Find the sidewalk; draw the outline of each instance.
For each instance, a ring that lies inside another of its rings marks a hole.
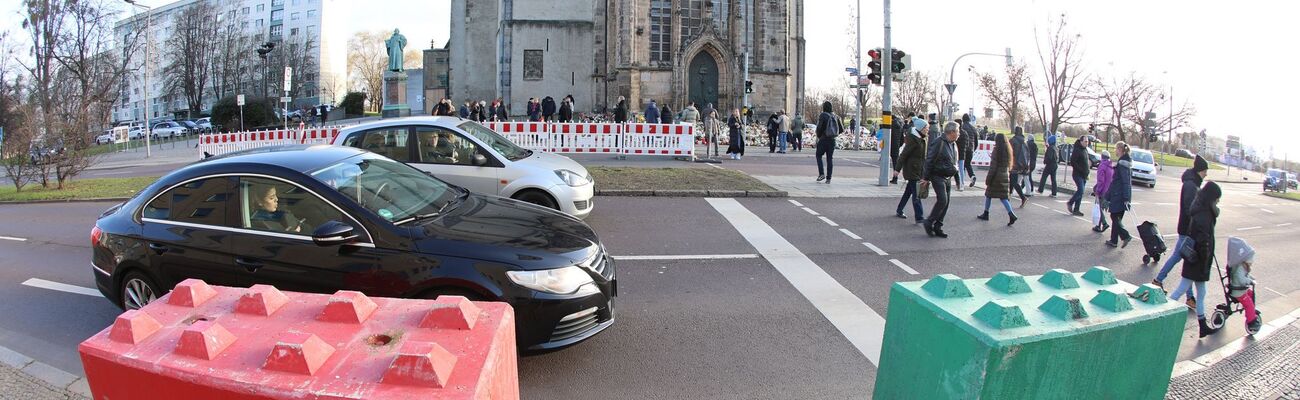
[[[44,400],[49,399],[87,399],[91,394],[85,379],[57,369],[44,363],[37,361],[4,347],[0,347],[0,398]]]
[[[199,160],[199,154],[196,147],[197,139],[192,139],[184,142],[176,142],[174,146],[170,143],[162,145],[162,149],[157,145],[151,146],[150,156],[146,158],[146,152],[142,149],[133,149],[120,152],[107,153],[99,157],[94,164],[86,170],[100,170],[142,166],[185,164]]]
[[[1300,399],[1300,320],[1295,320],[1262,339],[1250,340],[1243,350],[1201,370],[1172,378],[1166,399]]]

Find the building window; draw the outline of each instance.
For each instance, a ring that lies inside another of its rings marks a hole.
[[[283,7],[284,5],[284,0],[272,0],[271,5],[273,8],[276,7]]]
[[[242,22],[241,21],[240,28],[242,29],[246,29],[249,27],[249,23],[246,21]],[[232,27],[233,29],[233,26]]]
[[[312,36],[313,38],[316,34],[316,27],[315,25],[311,25],[306,27],[305,34],[308,36]]]
[[[254,35],[254,42],[258,42],[259,43],[263,41],[263,34],[259,33]]]
[[[273,10],[271,13],[271,21],[281,21],[283,18],[283,10]]]
[[[250,12],[250,8],[248,7],[242,7],[241,11],[240,12],[241,15],[248,15]]]
[[[291,28],[290,31],[290,36],[295,36],[298,34],[299,30],[299,28]]]
[[[685,0],[685,6],[686,8],[682,14],[680,30],[681,32],[681,44],[686,43],[702,32],[704,27],[703,14],[706,0]]]
[[[672,29],[671,22],[671,1],[667,0],[651,0],[650,10],[650,62],[671,62],[671,33]]]
[[[256,11],[259,13],[264,12],[265,8],[265,5],[263,4],[258,4],[256,7]]]
[[[295,12],[291,14],[291,20],[295,20],[295,21],[299,19],[300,13],[296,12]]]
[[[543,80],[543,60],[544,50],[524,50],[523,61],[523,79],[527,81]]]
[[[307,13],[307,17],[315,17],[316,15],[316,10],[308,10]]]
[[[292,3],[292,5],[296,6],[299,5],[300,1],[301,0],[293,0]]]
[[[263,28],[264,24],[264,20],[262,19],[257,19],[254,26],[259,29]]]
[[[283,25],[274,25],[270,27],[270,32],[269,36],[270,40],[277,40],[281,39],[282,35]]]

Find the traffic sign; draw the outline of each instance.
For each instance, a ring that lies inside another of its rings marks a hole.
[[[285,103],[290,103],[292,98],[289,96],[284,96],[280,98],[280,102]]]
[[[846,67],[844,71],[848,72],[850,76],[857,76],[858,74],[858,69],[854,67]]]
[[[292,74],[292,66],[286,66],[284,73],[284,85],[283,90],[287,92],[291,90]]]
[[[245,96],[244,94],[240,94],[238,95],[237,96],[237,105],[240,106],[245,106],[246,104],[245,100]]]
[[[957,85],[955,84],[945,84],[944,86],[945,88],[948,92],[950,96],[953,95],[954,92]]]

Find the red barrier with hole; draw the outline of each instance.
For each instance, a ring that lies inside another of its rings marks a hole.
[[[460,296],[444,296],[434,300],[371,298],[355,291],[341,291],[331,295],[282,292],[271,286],[256,285],[249,289],[213,286],[192,278],[179,283],[171,293],[139,310],[126,311],[109,327],[81,343],[79,349],[86,376],[95,399],[175,398],[195,399],[519,399],[514,312],[507,303],[471,302]]]

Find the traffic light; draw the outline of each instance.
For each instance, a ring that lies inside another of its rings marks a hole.
[[[881,84],[882,76],[882,49],[871,49],[868,53],[872,60],[867,64],[871,71],[867,76],[870,82],[877,85]]]
[[[908,70],[910,63],[910,56],[898,49],[892,49],[891,54],[891,64],[892,62],[891,71],[895,74],[900,74]]]
[[[1095,132],[1095,125],[1096,124],[1090,123],[1088,127],[1088,133],[1091,134]]]
[[[753,86],[753,82],[751,81],[745,81],[745,93],[754,93]]]

